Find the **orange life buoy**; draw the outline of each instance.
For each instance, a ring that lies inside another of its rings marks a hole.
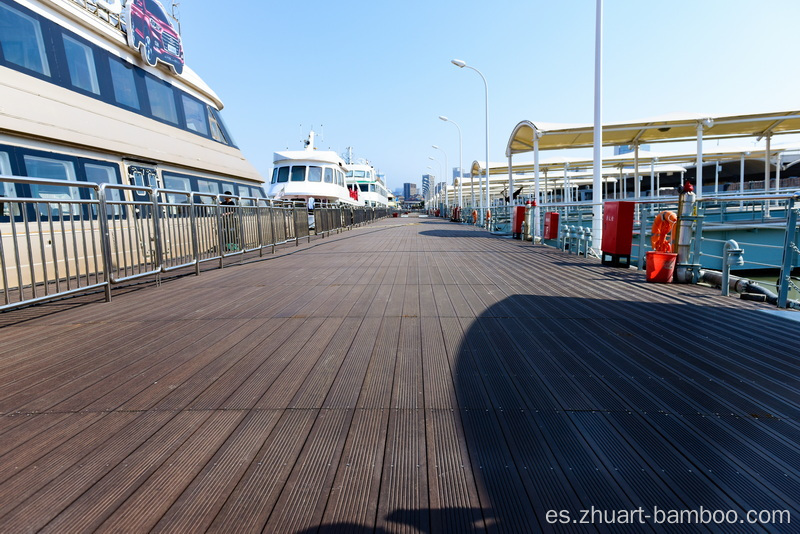
[[[652,228],[651,244],[654,251],[661,252],[672,252],[672,243],[667,240],[669,234],[670,234],[677,219],[675,212],[669,211],[663,211],[656,216]]]
[[[478,218],[478,214],[476,210],[473,210],[472,215],[473,223],[477,223]]]
[[[490,210],[487,209],[486,216],[486,220],[489,221],[491,217],[491,213]]]

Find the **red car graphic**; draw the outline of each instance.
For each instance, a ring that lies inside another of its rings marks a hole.
[[[172,25],[162,4],[157,0],[129,0],[125,8],[126,12],[128,43],[132,48],[139,50],[143,58],[150,66],[154,66],[160,61],[167,64],[177,74],[181,74],[184,66],[184,59],[182,43],[180,36]]]

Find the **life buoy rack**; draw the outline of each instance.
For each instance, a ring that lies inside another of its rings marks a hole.
[[[677,215],[672,211],[661,211],[655,218],[651,231],[651,243],[653,251],[664,252],[672,252],[672,243],[667,240],[677,220]]]

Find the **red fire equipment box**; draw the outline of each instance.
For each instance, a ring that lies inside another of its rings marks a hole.
[[[632,244],[632,238],[634,211],[635,202],[614,201],[616,202],[605,202],[604,207],[602,233],[602,264],[611,266],[628,268],[630,264],[630,256]]]
[[[512,231],[512,237],[515,239],[522,239],[522,231],[523,223],[525,218],[526,206],[516,206],[513,208]]]
[[[544,226],[543,239],[549,240],[558,238],[559,214],[556,212],[546,212],[544,219]]]

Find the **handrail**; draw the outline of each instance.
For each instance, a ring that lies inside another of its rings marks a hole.
[[[0,174],[0,182],[27,185],[88,189],[88,195],[73,192],[63,198],[45,198],[26,196],[0,197],[0,205],[13,205],[2,213],[5,222],[0,221],[0,310],[32,304],[88,290],[104,289],[106,301],[111,301],[111,286],[148,276],[160,277],[163,273],[194,266],[195,275],[200,275],[200,263],[215,260],[223,268],[225,258],[256,251],[262,256],[264,249],[294,240],[297,245],[303,236],[311,240],[306,204],[255,197],[154,188],[134,185],[61,180]],[[389,214],[386,210],[349,206],[321,208],[332,212],[326,222],[327,232],[369,222]],[[230,224],[223,211],[233,214],[234,223]],[[234,199],[231,205],[221,203],[227,197]]]

